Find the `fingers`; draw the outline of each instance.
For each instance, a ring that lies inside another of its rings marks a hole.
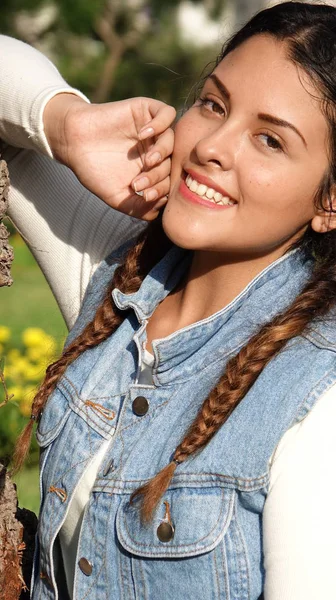
[[[161,198],[169,193],[170,182],[170,178],[168,175],[164,180],[160,181],[155,187],[149,188],[144,191],[144,198],[146,202],[150,202]]]
[[[132,181],[132,187],[136,193],[143,192],[145,200],[152,201],[165,195],[169,192],[171,161],[169,157],[157,166],[147,171],[143,172]]]
[[[164,196],[158,200],[150,202],[145,202],[141,197],[137,196],[133,206],[133,216],[134,216],[143,220],[150,221],[155,219],[158,215],[161,208],[167,203],[168,197]]]
[[[153,115],[153,119],[141,129],[138,135],[140,140],[146,139],[149,137],[158,136],[170,127],[174,120],[176,116],[176,112],[174,108],[170,106],[155,100],[148,99],[144,99],[150,111]]]
[[[169,128],[160,135],[155,143],[146,154],[145,159],[145,167],[150,168],[157,164],[161,162],[172,154],[174,143],[174,134],[173,130]]]

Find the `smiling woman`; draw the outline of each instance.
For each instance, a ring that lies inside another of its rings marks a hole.
[[[334,469],[336,401],[336,199],[336,9],[327,5],[286,2],[259,13],[228,42],[195,102],[176,124],[174,149],[170,166],[172,112],[151,99],[135,99],[105,106],[90,106],[59,79],[51,64],[27,48],[15,70],[15,98],[24,98],[13,118],[12,102],[5,97],[0,111],[0,132],[4,139],[29,150],[7,149],[13,184],[12,215],[32,239],[34,228],[28,215],[35,214],[48,253],[39,259],[71,324],[79,314],[61,357],[53,364],[33,402],[31,420],[17,444],[16,465],[22,464],[34,422],[41,451],[42,503],[32,598],[188,599],[258,600],[312,600],[335,597],[336,521],[334,514]],[[133,235],[140,226],[127,216],[103,208],[94,194],[121,212],[154,220],[134,242]],[[28,66],[39,64],[41,88],[27,82],[24,96],[21,70]],[[66,168],[30,151],[39,148],[63,161],[93,193],[86,191]],[[35,140],[21,120],[26,115],[37,115],[30,129],[36,131]],[[19,42],[4,40],[18,56],[24,53]],[[46,137],[40,132],[43,113]],[[133,192],[145,188],[144,199]],[[73,299],[78,309],[67,312]],[[39,167],[40,183],[32,178]],[[148,190],[157,194],[150,202]]]

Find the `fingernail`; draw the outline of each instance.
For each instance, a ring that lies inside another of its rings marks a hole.
[[[158,198],[158,192],[155,190],[151,190],[145,194],[145,200],[148,201],[153,201]]]
[[[162,159],[161,154],[158,152],[154,152],[154,153],[146,157],[146,160],[147,164],[152,166],[161,161]]]
[[[150,182],[148,178],[146,177],[141,177],[141,178],[133,182],[132,185],[135,192],[139,192],[139,191],[143,190],[150,185]]]
[[[142,129],[141,129],[138,135],[139,139],[141,139],[142,140],[154,135],[154,129],[151,127],[146,127]]]

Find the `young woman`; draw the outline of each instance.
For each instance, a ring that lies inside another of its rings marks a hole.
[[[20,441],[17,460],[22,460],[33,423],[38,421],[37,438],[41,448],[41,510],[32,598],[204,599],[257,600],[262,594],[268,600],[333,598],[336,593],[333,567],[336,556],[333,471],[336,365],[336,220],[335,216],[336,136],[336,8],[289,2],[258,13],[225,47],[197,100],[176,125],[169,198],[162,215],[141,234],[138,242],[128,241],[101,264],[90,281],[80,312],[60,359],[50,367],[33,404],[31,421]]]

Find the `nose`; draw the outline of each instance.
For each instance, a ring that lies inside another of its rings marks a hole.
[[[234,132],[233,128],[227,123],[222,123],[219,127],[215,127],[210,131],[204,133],[195,145],[195,153],[200,164],[207,165],[215,165],[219,167],[223,170],[227,171],[233,168],[235,160],[235,156],[238,148],[237,132]]]

